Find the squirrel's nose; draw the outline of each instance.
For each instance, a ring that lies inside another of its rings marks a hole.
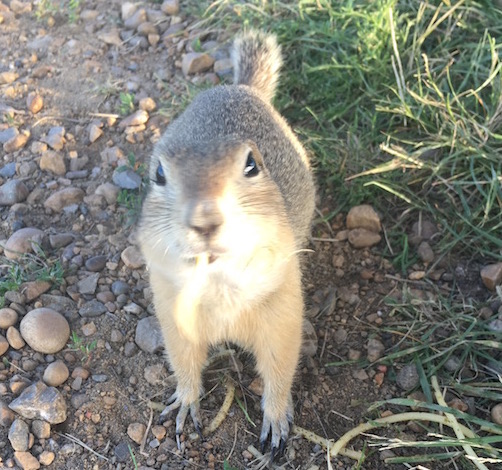
[[[211,238],[223,223],[224,219],[216,200],[210,199],[206,199],[202,200],[192,201],[188,206],[186,214],[186,225],[201,236],[205,238]]]

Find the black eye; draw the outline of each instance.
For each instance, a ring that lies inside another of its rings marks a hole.
[[[166,180],[163,168],[161,164],[159,163],[157,168],[156,175],[156,184],[163,186],[166,184]]]
[[[249,152],[247,158],[246,164],[244,170],[244,176],[249,177],[253,177],[257,175],[260,171],[256,162],[253,156],[252,152]]]

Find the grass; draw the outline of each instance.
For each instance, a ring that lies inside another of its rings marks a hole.
[[[0,306],[4,305],[4,296],[7,291],[17,291],[23,283],[31,281],[46,281],[52,283],[55,287],[60,286],[63,281],[64,275],[64,270],[60,260],[57,258],[49,257],[41,247],[37,247],[35,254],[26,254],[16,260],[11,260],[3,257],[3,262],[0,268]]]
[[[35,9],[34,13],[37,20],[41,21],[41,20],[50,18],[55,15],[60,14],[67,18],[69,23],[74,23],[79,19],[80,4],[80,0],[62,0],[58,1],[54,0],[38,0],[35,5]]]
[[[83,339],[79,337],[75,331],[72,331],[71,339],[68,344],[68,348],[73,351],[79,351],[82,357],[82,363],[84,364],[84,368],[88,366],[92,358],[92,352],[96,349],[97,345],[97,339],[90,342]]]
[[[423,1],[401,0],[348,0],[252,1],[216,0],[212,2],[188,2],[195,17],[202,18],[198,27],[221,31],[229,40],[244,27],[255,27],[275,32],[283,48],[284,64],[276,104],[313,156],[322,201],[329,196],[337,203],[326,216],[327,220],[361,202],[371,203],[383,215],[388,243],[384,255],[392,260],[396,269],[404,274],[416,261],[415,249],[407,243],[411,225],[419,219],[429,219],[441,228],[434,250],[442,255],[481,262],[502,261],[502,42],[502,9],[500,2],[465,0]],[[387,437],[371,445],[408,450],[386,463],[413,465],[434,461],[433,467],[480,468],[501,463],[501,454],[492,447],[499,445],[502,428],[485,418],[494,403],[502,401],[500,335],[478,313],[483,304],[454,289],[447,294],[425,279],[417,288],[434,292],[428,300],[419,297],[404,284],[400,297],[387,301],[390,318],[383,331],[395,344],[380,361],[388,365],[390,381],[402,364],[415,364],[425,401],[420,407],[448,423],[445,430],[432,422],[424,425],[430,436],[422,441],[406,442]],[[418,403],[403,399],[396,399],[375,405],[369,412],[374,421],[383,406],[395,413],[407,412]],[[461,413],[444,403],[441,390],[466,401],[474,397],[475,411]],[[455,422],[461,422],[476,432],[462,436]]]

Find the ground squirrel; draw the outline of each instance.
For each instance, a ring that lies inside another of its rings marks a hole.
[[[232,53],[235,74],[234,85],[216,87],[200,93],[182,114],[172,122],[154,150],[150,164],[151,185],[144,202],[138,234],[141,247],[149,270],[156,314],[160,322],[168,359],[177,380],[177,388],[162,416],[178,408],[175,433],[181,434],[189,411],[196,429],[200,429],[199,400],[202,389],[201,375],[209,346],[224,341],[231,341],[252,352],[256,359],[256,367],[264,382],[262,405],[264,414],[260,440],[263,448],[270,435],[272,456],[285,445],[292,419],[291,387],[301,348],[303,306],[299,253],[308,235],[314,208],[314,185],[307,154],[286,122],[271,105],[281,64],[281,53],[275,37],[259,32],[246,32],[235,40]]]

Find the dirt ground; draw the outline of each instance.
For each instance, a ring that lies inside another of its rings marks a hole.
[[[150,411],[149,401],[162,402],[173,391],[161,352],[147,353],[134,344],[137,321],[153,314],[145,267],[130,269],[120,256],[125,248],[134,244],[134,225],[127,224],[135,208],[95,196],[98,186],[111,182],[116,166],[127,161],[140,174],[157,139],[187,95],[187,79],[180,70],[180,59],[198,36],[203,47],[216,46],[216,59],[225,59],[232,33],[203,33],[185,11],[162,17],[159,2],[141,2],[158,32],[145,37],[123,24],[120,1],[82,1],[76,23],[69,22],[66,9],[48,13],[37,20],[33,3],[4,0],[0,5],[0,72],[13,72],[17,77],[0,85],[0,132],[13,127],[30,133],[25,145],[10,152],[4,151],[1,166],[16,162],[16,178],[22,180],[30,192],[26,201],[1,208],[0,239],[7,240],[18,227],[36,227],[48,235],[72,234],[69,245],[49,248],[48,255],[61,259],[66,270],[62,285],[48,292],[73,299],[75,307],[64,312],[73,331],[88,344],[96,341],[89,358],[68,348],[48,358],[26,347],[4,353],[9,362],[0,364],[0,379],[7,385],[21,377],[29,383],[39,380],[48,362],[61,358],[71,371],[82,365],[91,373],[78,390],[71,377],[58,388],[68,404],[68,418],[63,424],[52,426],[50,438],[36,438],[30,452],[36,457],[46,450],[55,454],[49,469],[133,469],[132,453],[140,469],[224,468],[224,461],[236,468],[256,468],[259,464],[247,448],[257,446],[261,419],[259,389],[251,357],[239,351],[213,362],[204,377],[207,395],[201,404],[204,425],[213,419],[224,400],[226,379],[234,382],[242,408],[235,399],[223,424],[202,442],[192,439],[193,426],[189,422],[181,453],[176,447],[173,419],[149,432],[142,446],[131,439],[127,431],[132,423],[155,426],[159,410]],[[379,416],[366,410],[374,401],[407,395],[395,385],[393,366],[367,365],[368,341],[374,338],[388,350],[400,339],[381,331],[391,320],[385,296],[399,297],[403,284],[389,261],[382,257],[385,240],[370,248],[354,249],[344,237],[345,214],[328,223],[317,222],[304,260],[306,313],[318,337],[314,355],[302,358],[294,386],[295,423],[325,438],[336,439],[362,421]],[[292,469],[327,469],[324,449],[292,433],[286,454],[279,464]],[[41,165],[42,154],[52,149],[39,145],[56,125],[64,128],[63,146],[55,151],[64,163],[63,171]],[[53,192],[70,187],[84,190],[84,199],[58,213],[43,206]],[[85,262],[98,254],[106,257],[95,294],[79,293],[75,285],[89,274]],[[119,126],[126,115],[138,109],[141,98],[152,98],[157,108],[148,110],[148,120],[136,126]],[[105,314],[83,318],[77,310],[100,293],[109,300]],[[8,428],[0,427],[0,468],[18,468],[7,437]],[[320,188],[318,206],[322,214],[336,208],[336,188]],[[221,80],[211,69],[188,77],[193,84],[210,84]],[[43,108],[35,114],[29,110],[26,97],[33,91],[43,99]],[[361,468],[389,468],[375,452]],[[353,469],[354,462],[344,456],[333,460],[333,469]],[[123,293],[108,295],[117,279],[127,284]],[[16,396],[8,386],[0,398],[8,404]],[[45,304],[40,298],[21,306],[26,311]],[[400,437],[412,431],[403,426],[394,430]],[[354,360],[354,365],[332,366],[328,363]],[[36,363],[32,370],[22,369],[28,358]],[[145,370],[155,373],[155,378],[145,379]],[[75,444],[66,436],[72,436],[85,445]],[[448,289],[448,278],[437,281]],[[419,261],[412,269],[419,271],[424,268]],[[356,440],[353,447],[361,449],[363,442]],[[381,213],[384,228],[388,219]],[[241,410],[246,406],[249,418]],[[127,96],[134,98],[130,107]]]

